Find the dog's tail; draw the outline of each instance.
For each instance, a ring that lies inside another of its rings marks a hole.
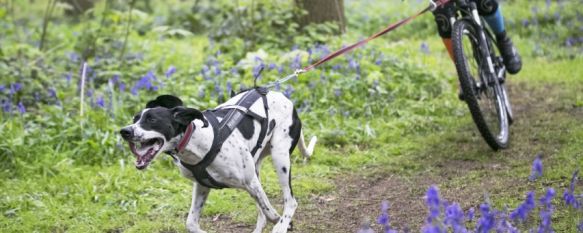
[[[303,134],[303,129],[302,132],[300,134],[300,138],[298,144],[298,145],[300,152],[304,158],[304,160],[305,160],[309,159],[312,155],[314,150],[315,145],[317,141],[317,137],[315,136],[313,136],[310,140],[310,141],[306,148],[306,146]]]

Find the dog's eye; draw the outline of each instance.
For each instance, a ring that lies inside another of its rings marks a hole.
[[[150,116],[149,116],[146,118],[147,122],[152,123],[156,122],[156,119]]]

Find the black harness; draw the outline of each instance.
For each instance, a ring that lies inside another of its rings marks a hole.
[[[245,92],[235,105],[225,106],[210,110],[206,110],[203,114],[208,121],[213,130],[214,137],[211,148],[199,163],[193,165],[180,161],[181,165],[191,171],[198,183],[206,187],[219,189],[228,187],[217,181],[208,174],[207,168],[214,160],[218,154],[224,142],[228,138],[244,117],[250,116],[261,123],[261,130],[256,145],[251,151],[252,157],[261,148],[268,129],[268,107],[266,95],[269,91],[265,88],[255,88]],[[251,111],[250,108],[260,97],[263,101],[263,105],[265,110],[265,118]],[[223,115],[223,119],[219,122],[217,115]],[[184,140],[189,140],[190,135],[185,134]],[[176,152],[180,153],[183,148],[179,147]],[[181,141],[180,145],[188,144],[188,141],[185,143]]]

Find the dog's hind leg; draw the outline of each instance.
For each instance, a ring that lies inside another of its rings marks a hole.
[[[199,224],[200,214],[210,191],[210,189],[195,182],[194,183],[192,201],[191,207],[187,217],[186,226],[189,233],[206,233],[205,231],[201,230]]]
[[[288,229],[292,220],[292,218],[298,205],[296,200],[293,195],[291,184],[291,172],[289,146],[289,142],[287,146],[283,145],[279,148],[273,147],[272,150],[272,156],[273,166],[275,167],[276,171],[283,194],[283,211],[282,216],[279,221],[274,227],[272,232],[287,232]]]

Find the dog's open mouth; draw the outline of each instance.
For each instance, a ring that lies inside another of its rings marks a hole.
[[[142,169],[146,168],[153,159],[158,153],[161,149],[164,143],[164,141],[160,138],[155,138],[137,142],[129,142],[129,145],[132,152],[136,157],[136,161],[135,165],[137,169]]]

